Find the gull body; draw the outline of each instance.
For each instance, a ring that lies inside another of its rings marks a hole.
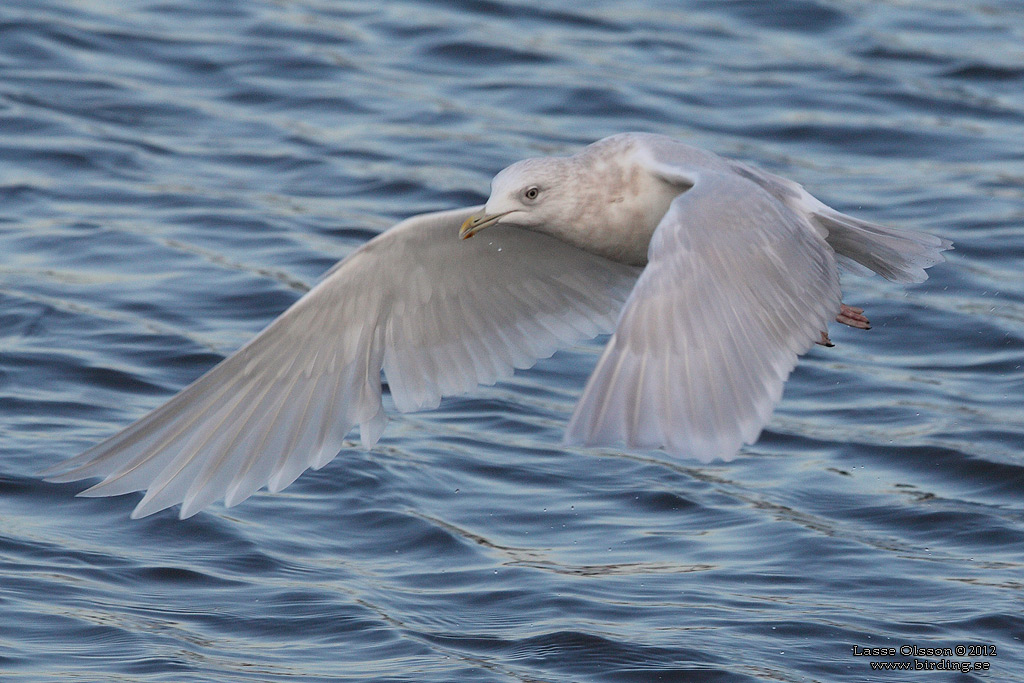
[[[789,180],[658,135],[627,133],[600,140],[573,156],[523,160],[496,174],[486,205],[414,216],[368,242],[330,270],[323,280],[249,343],[163,405],[114,436],[49,472],[55,482],[102,477],[84,496],[147,491],[132,516],[144,516],[181,502],[180,516],[191,516],[218,498],[233,506],[264,486],[276,492],[311,467],[320,468],[335,457],[355,424],[366,447],[374,445],[384,431],[381,370],[399,412],[433,408],[444,397],[501,379],[562,347],[606,332],[612,334],[566,428],[566,442],[660,449],[704,460],[733,458],[744,443],[753,443],[763,429],[799,356],[816,343],[828,344],[827,325],[832,320],[867,329],[867,318],[840,300],[838,268],[877,273],[896,282],[919,282],[952,244],[935,236],[877,226],[834,211]]]

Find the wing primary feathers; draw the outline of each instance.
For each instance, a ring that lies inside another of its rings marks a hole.
[[[554,351],[608,329],[638,275],[638,269],[604,259],[543,234],[507,226],[492,226],[488,240],[458,240],[459,226],[480,207],[415,216],[365,244],[329,271],[328,275],[252,341],[166,403],[116,435],[44,474],[55,481],[103,478],[83,495],[96,496],[146,491],[131,516],[144,516],[180,503],[180,516],[189,517],[220,498],[231,507],[265,486],[277,492],[311,467],[321,468],[336,456],[356,424],[365,447],[373,447],[388,421],[381,402],[381,370],[386,375],[396,407],[403,412],[437,405],[442,396],[462,392],[481,382],[494,382]]]

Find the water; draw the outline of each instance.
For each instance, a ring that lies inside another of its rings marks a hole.
[[[1024,14],[1015,0],[586,3],[455,0],[437,2],[11,0],[0,9],[0,676],[12,681],[1024,681],[1024,495],[1024,275]],[[137,497],[75,499],[80,486],[45,484],[35,476],[162,402],[268,322],[334,261],[407,214],[480,202],[495,171],[526,155],[570,152],[597,138],[627,129],[666,133],[793,177],[841,211],[950,237],[958,249],[923,285],[902,287],[876,279],[848,278],[845,301],[868,309],[874,330],[833,329],[834,349],[815,349],[802,361],[763,439],[733,462],[704,466],[655,453],[563,449],[558,439],[600,345],[570,349],[505,383],[392,421],[378,449],[353,448],[284,491],[179,522],[172,511],[130,522]],[[912,661],[915,656],[854,657],[852,647],[994,645],[996,656],[915,657],[990,663],[990,672],[872,672],[870,660]]]

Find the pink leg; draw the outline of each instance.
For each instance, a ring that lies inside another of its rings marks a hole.
[[[870,323],[867,317],[863,315],[863,309],[849,306],[845,304],[841,304],[841,308],[836,320],[841,323],[853,327],[866,330],[871,328]]]
[[[863,309],[849,306],[845,304],[841,304],[841,308],[839,314],[836,318],[837,322],[853,327],[866,330],[870,328],[870,323],[867,317],[863,315]],[[820,340],[815,343],[828,347],[834,346],[826,331],[822,331]]]

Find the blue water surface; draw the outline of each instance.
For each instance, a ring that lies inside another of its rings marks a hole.
[[[1024,681],[1024,13],[1018,0],[836,0],[597,2],[466,0],[377,2],[312,0],[7,0],[0,8],[0,678],[5,681],[632,681]],[[404,216],[482,202],[492,174],[520,157],[574,152],[592,140],[629,129],[665,133],[789,176],[841,211],[952,238],[957,250],[919,286],[851,276],[844,282],[846,302],[866,308],[873,330],[833,329],[834,349],[815,348],[802,360],[763,439],[732,462],[703,465],[658,453],[562,447],[561,432],[600,349],[600,340],[556,354],[510,381],[443,403],[439,411],[397,416],[372,452],[354,446],[276,496],[262,493],[230,511],[218,505],[184,522],[171,510],[134,522],[128,516],[139,497],[75,498],[82,486],[44,483],[37,474],[112,433],[170,397],[269,322],[335,261]],[[853,648],[991,646],[976,656],[855,656]],[[871,660],[989,663],[990,671],[873,671]]]

